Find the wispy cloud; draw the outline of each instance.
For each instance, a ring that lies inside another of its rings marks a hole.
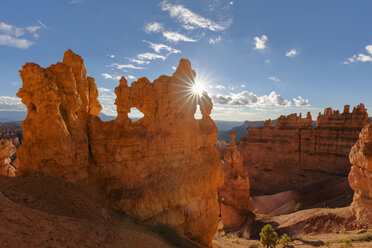
[[[108,79],[116,80],[120,80],[121,77],[117,75],[114,75],[106,73],[103,73],[101,74],[103,78]]]
[[[187,42],[196,42],[196,40],[192,38],[190,38],[186,36],[176,32],[168,31],[164,31],[162,34],[168,41],[176,43],[180,41]]]
[[[219,36],[213,39],[214,38],[211,38],[209,40],[209,44],[215,44],[221,41],[221,36]]]
[[[8,46],[23,49],[27,49],[32,45],[35,43],[25,38],[21,38],[21,36],[23,36],[27,33],[31,35],[35,38],[39,38],[38,30],[43,29],[41,28],[46,28],[46,25],[42,23],[42,22],[38,20],[39,25],[34,25],[28,26],[25,28],[16,27],[16,26],[2,22],[0,22],[0,45]]]
[[[16,97],[4,96],[0,96],[0,111],[26,111],[26,108],[24,104],[22,103],[20,98]]]
[[[268,95],[259,96],[251,92],[247,91],[243,91],[239,93],[230,93],[229,95],[215,94],[211,94],[212,101],[216,104],[231,105],[258,106],[292,106],[292,101],[285,99],[279,94],[273,91]],[[308,100],[301,97],[293,98],[295,106],[309,106]]]
[[[149,33],[153,33],[153,32],[157,33],[163,31],[164,29],[163,25],[157,22],[154,22],[146,24],[144,28],[145,30],[145,32]]]
[[[280,79],[276,77],[272,76],[271,76],[269,77],[268,78],[268,79],[273,81],[276,82],[280,82]]]
[[[167,57],[158,54],[152,53],[141,53],[143,54],[138,54],[137,57],[138,59],[143,60],[149,60],[160,59],[164,61],[166,58]]]
[[[127,69],[144,69],[143,67],[139,67],[132,64],[125,64],[111,63],[113,64],[106,66],[109,67],[113,67],[120,70]]]
[[[112,90],[103,87],[99,87],[98,90],[99,94],[98,99],[100,103],[102,106],[102,110],[101,112],[106,115],[112,116],[116,116],[117,114],[116,107],[114,104],[116,97],[116,96]]]
[[[294,57],[298,55],[299,53],[300,52],[295,49],[291,49],[290,51],[286,52],[286,54],[284,54],[288,57]]]
[[[129,58],[128,59],[130,62],[140,64],[138,65],[148,64],[151,62],[142,60],[137,59]]]
[[[165,0],[160,3],[160,8],[164,11],[168,11],[171,17],[172,18],[176,18],[177,21],[181,23],[183,28],[187,30],[191,30],[196,28],[207,29],[214,31],[221,31],[227,29],[232,23],[232,19],[227,20],[224,24],[219,24],[211,20],[193,12],[189,9],[181,5],[174,5],[170,3],[166,0]]]
[[[132,75],[128,75],[128,78],[132,80],[135,80],[136,78],[136,77]]]
[[[268,39],[269,38],[265,35],[260,36],[262,37],[254,37],[255,50],[262,50],[266,48],[266,42]]]
[[[364,54],[360,53],[357,55],[355,54],[351,57],[347,59],[348,60],[344,62],[344,64],[348,64],[356,62],[371,62],[372,60],[372,45],[367,45],[365,48],[365,49],[367,52],[367,54]]]
[[[142,41],[146,43],[147,43],[151,49],[152,49],[157,53],[161,53],[162,50],[168,51],[167,56],[174,53],[174,54],[181,53],[181,51],[173,48],[164,44],[159,44],[153,43],[149,41],[145,40]]]

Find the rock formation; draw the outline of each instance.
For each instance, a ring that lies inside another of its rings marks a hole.
[[[15,170],[14,166],[10,165],[11,161],[10,157],[16,152],[16,148],[12,143],[11,141],[7,140],[0,140],[0,175],[4,175],[12,177],[16,176],[15,175]]]
[[[41,173],[55,176],[71,182],[88,180],[88,167],[90,160],[88,133],[88,117],[92,115],[98,115],[101,108],[97,99],[98,94],[93,78],[86,77],[86,70],[81,57],[68,50],[65,54],[62,63],[58,63],[45,69],[34,63],[26,63],[20,72],[23,84],[17,95],[27,107],[28,113],[26,118],[22,123],[24,140],[17,153],[19,173],[24,176],[31,173]]]
[[[249,169],[251,193],[255,195],[272,194],[295,189],[304,185],[339,177],[346,177],[350,170],[350,164],[348,158],[349,151],[356,141],[359,133],[364,124],[369,122],[368,115],[364,105],[360,103],[350,114],[348,105],[346,105],[342,114],[329,108],[325,109],[324,114],[319,114],[315,128],[312,127],[311,115],[308,113],[306,118],[294,114],[287,116],[282,116],[278,118],[276,125],[272,127],[271,122],[268,120],[262,128],[249,128],[246,136],[241,139],[238,148],[242,155],[245,167]]]
[[[364,127],[359,136],[359,140],[357,142],[352,148],[350,154],[350,161],[353,166],[351,167],[351,171],[349,175],[349,179],[350,185],[355,192],[352,206],[356,213],[357,220],[361,223],[366,224],[370,229],[372,226],[372,124],[369,124]]]
[[[233,231],[241,228],[252,215],[250,211],[250,200],[249,179],[248,172],[243,167],[243,163],[242,158],[236,146],[235,139],[236,133],[231,131],[230,136],[232,141],[223,156],[224,164],[224,185],[219,190],[219,200],[221,207],[221,216],[224,229],[228,231]]]
[[[89,181],[103,189],[107,194],[113,208],[147,223],[168,225],[193,240],[210,246],[218,224],[217,188],[223,184],[222,165],[215,144],[217,140],[217,129],[213,121],[209,116],[212,109],[212,102],[206,93],[200,96],[191,93],[195,75],[188,60],[181,60],[178,68],[172,77],[161,76],[152,83],[146,78],[140,78],[129,87],[125,78],[121,78],[120,84],[115,90],[118,116],[114,121],[104,122],[97,116],[101,108],[97,99],[98,94],[93,78],[87,77],[82,58],[69,50],[65,54],[63,61],[45,69],[35,64],[27,63],[21,71],[23,86],[17,94],[28,109],[27,119],[22,123],[24,134],[24,140],[18,152],[20,175],[38,173],[46,174],[72,182]],[[127,115],[134,106],[145,115],[138,121],[132,122]],[[194,114],[199,104],[203,119],[195,120]]]

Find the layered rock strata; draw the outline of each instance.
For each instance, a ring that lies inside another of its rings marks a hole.
[[[322,180],[328,180],[330,176],[346,177],[350,170],[350,165],[348,157],[351,148],[355,143],[358,138],[358,135],[363,125],[369,122],[368,115],[364,105],[360,104],[350,113],[348,104],[345,107],[343,113],[339,113],[339,111],[334,111],[330,108],[325,109],[324,114],[319,114],[315,128],[313,129],[310,112],[305,119],[295,114],[279,117],[274,128],[270,120],[265,123],[264,127],[260,128],[247,128],[247,135],[240,140],[239,149],[242,155],[245,168],[249,169],[251,193],[255,195],[272,194],[295,189],[313,183],[317,183]]]
[[[359,139],[356,144],[352,148],[350,154],[350,161],[352,165],[351,170],[349,175],[349,179],[350,185],[355,192],[352,205],[356,213],[357,220],[361,223],[367,224],[370,229],[372,226],[372,124],[367,124],[363,129],[360,134]]]
[[[248,171],[243,168],[243,161],[241,155],[237,149],[235,139],[236,133],[234,132],[230,132],[231,143],[227,148],[223,156],[224,164],[224,185],[219,190],[219,200],[221,208],[221,219],[225,230],[230,231],[236,230],[242,227],[253,215],[250,210],[250,199],[249,180]]]
[[[103,189],[107,194],[113,208],[148,223],[168,225],[189,238],[205,245],[210,245],[217,228],[219,211],[217,199],[217,188],[223,184],[223,171],[218,151],[215,145],[217,138],[217,129],[210,115],[212,108],[212,101],[205,92],[201,96],[192,93],[195,75],[188,60],[181,60],[178,68],[172,76],[161,76],[152,83],[146,78],[140,78],[129,86],[125,78],[121,78],[119,86],[115,90],[117,97],[115,102],[118,114],[115,120],[104,123],[98,116],[101,107],[97,99],[98,93],[93,78],[87,77],[82,58],[70,50],[65,53],[63,61],[45,69],[35,64],[27,63],[21,71],[23,85],[18,94],[28,109],[27,119],[22,123],[24,134],[24,140],[18,155],[21,175],[40,173],[49,175],[73,182],[89,181]],[[134,123],[128,117],[131,108],[137,108],[145,116]],[[197,120],[193,117],[199,104],[203,119]]]
[[[11,161],[10,157],[16,152],[16,148],[12,143],[11,141],[7,140],[0,140],[0,174],[3,175],[11,177],[14,177],[15,175],[15,168],[12,164],[11,166]]]

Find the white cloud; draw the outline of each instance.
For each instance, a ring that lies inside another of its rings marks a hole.
[[[218,89],[226,89],[226,87],[222,85],[216,85],[215,88]]]
[[[272,76],[271,76],[269,77],[268,78],[268,79],[273,81],[276,82],[280,82],[280,79],[276,77]]]
[[[292,106],[292,101],[284,99],[281,95],[273,91],[268,95],[259,96],[251,92],[247,91],[243,91],[239,93],[230,93],[229,95],[215,94],[217,95],[211,94],[212,99],[215,104],[230,105],[235,105],[256,106],[254,107],[261,106]],[[309,106],[307,98],[306,101],[300,97],[293,99],[295,103],[295,106]]]
[[[132,80],[135,80],[137,78],[135,76],[129,75],[128,74],[128,78]]]
[[[268,59],[267,58],[264,62],[267,64],[269,64],[271,61]]]
[[[111,90],[103,87],[99,87],[98,90],[99,93],[111,92]]]
[[[98,99],[100,103],[102,106],[102,110],[101,112],[106,115],[112,116],[116,116],[117,115],[116,106],[114,104],[116,97],[116,96],[112,90],[103,87],[99,87],[98,90],[99,94]]]
[[[285,54],[287,57],[294,57],[298,55],[299,53],[296,49],[292,49]]]
[[[23,39],[15,38],[9,35],[6,35],[0,34],[0,45],[2,45],[19,48],[22,49],[28,49],[31,45],[35,44],[33,42],[26,39]]]
[[[245,84],[241,84],[240,87],[243,88],[245,87]]]
[[[101,74],[103,78],[108,79],[116,80],[120,80],[121,77],[119,76],[106,73],[103,73]]]
[[[128,58],[130,62],[139,64],[140,65],[147,64],[151,63],[148,61],[140,60],[136,59]]]
[[[151,22],[153,23],[149,23],[145,25],[145,30],[147,33],[151,33],[155,32],[156,33],[164,30],[163,25],[157,22]]]
[[[31,34],[34,38],[38,38],[39,36],[40,35],[36,32],[39,30],[46,27],[45,23],[44,25],[39,19],[38,22],[41,25],[34,25],[25,27],[27,28],[22,28],[14,26],[13,25],[2,22],[0,22],[0,45],[8,46],[23,49],[27,49],[32,45],[35,43],[25,38],[19,38],[22,36],[26,34],[27,33]]]
[[[108,54],[107,56],[111,58],[115,58],[115,55],[111,54],[112,55]]]
[[[175,5],[171,4],[166,0],[165,0],[160,3],[161,10],[165,11],[169,11],[171,17],[177,19],[177,21],[181,23],[183,27],[188,30],[197,28],[208,29],[212,31],[221,31],[226,29],[232,24],[232,20],[230,19],[226,22],[222,24],[218,24],[213,21],[193,12],[182,5]]]
[[[172,66],[173,71],[174,70],[177,70],[177,67],[176,66]]]
[[[162,59],[163,61],[167,58],[166,57],[158,54],[152,53],[141,53],[143,54],[138,54],[137,57],[138,59],[143,60],[147,60]]]
[[[120,70],[127,69],[144,69],[143,67],[139,67],[132,64],[123,64],[113,63],[110,65],[106,67],[113,67]]]
[[[296,97],[298,98],[293,98],[293,100],[295,104],[295,106],[310,106],[308,99],[304,99],[300,96]]]
[[[153,49],[156,53],[160,53],[163,50],[168,51],[168,52],[167,56],[173,53],[175,54],[180,53],[181,53],[181,51],[173,48],[164,44],[159,44],[153,43],[149,41],[143,40],[143,42],[147,43],[151,49]]]
[[[353,63],[358,61],[361,62],[371,62],[372,60],[372,45],[367,45],[365,48],[368,54],[367,55],[365,54],[359,53],[358,55],[354,54],[353,56],[347,59],[348,60],[344,62],[344,64],[348,64]]]
[[[254,49],[258,50],[262,50],[266,48],[266,42],[268,39],[269,38],[265,35],[260,36],[262,37],[254,37],[255,47]]]
[[[4,96],[0,96],[0,111],[26,111],[26,106],[22,103],[20,98],[16,97]]]
[[[365,48],[370,55],[372,55],[372,45],[367,45]]]
[[[214,39],[212,38],[209,39],[209,44],[215,44],[221,41],[221,36],[218,36],[218,37]]]
[[[196,42],[196,40],[185,36],[179,33],[170,31],[164,31],[162,34],[167,40],[171,42],[175,42],[175,43],[179,41],[190,42]]]
[[[9,24],[3,23],[5,22],[0,22],[0,32],[2,32],[2,33],[17,37],[20,36],[24,35],[24,28],[19,28]]]

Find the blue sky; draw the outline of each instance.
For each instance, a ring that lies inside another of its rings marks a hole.
[[[372,62],[371,1],[314,0],[310,1],[278,0],[199,0],[179,1],[175,0],[119,1],[80,0],[22,1],[3,1],[0,10],[0,110],[24,110],[23,106],[15,95],[22,83],[17,72],[25,62],[35,62],[44,67],[62,60],[64,51],[70,48],[84,58],[88,74],[96,79],[104,114],[115,114],[113,89],[118,85],[118,77],[125,76],[130,82],[144,76],[152,80],[163,74],[171,76],[181,57],[189,59],[198,76],[198,80],[206,83],[206,90],[214,101],[213,119],[222,120],[260,120],[277,117],[283,114],[312,112],[313,120],[326,106],[342,110],[345,103],[354,106],[363,101],[368,109],[372,109]]]

